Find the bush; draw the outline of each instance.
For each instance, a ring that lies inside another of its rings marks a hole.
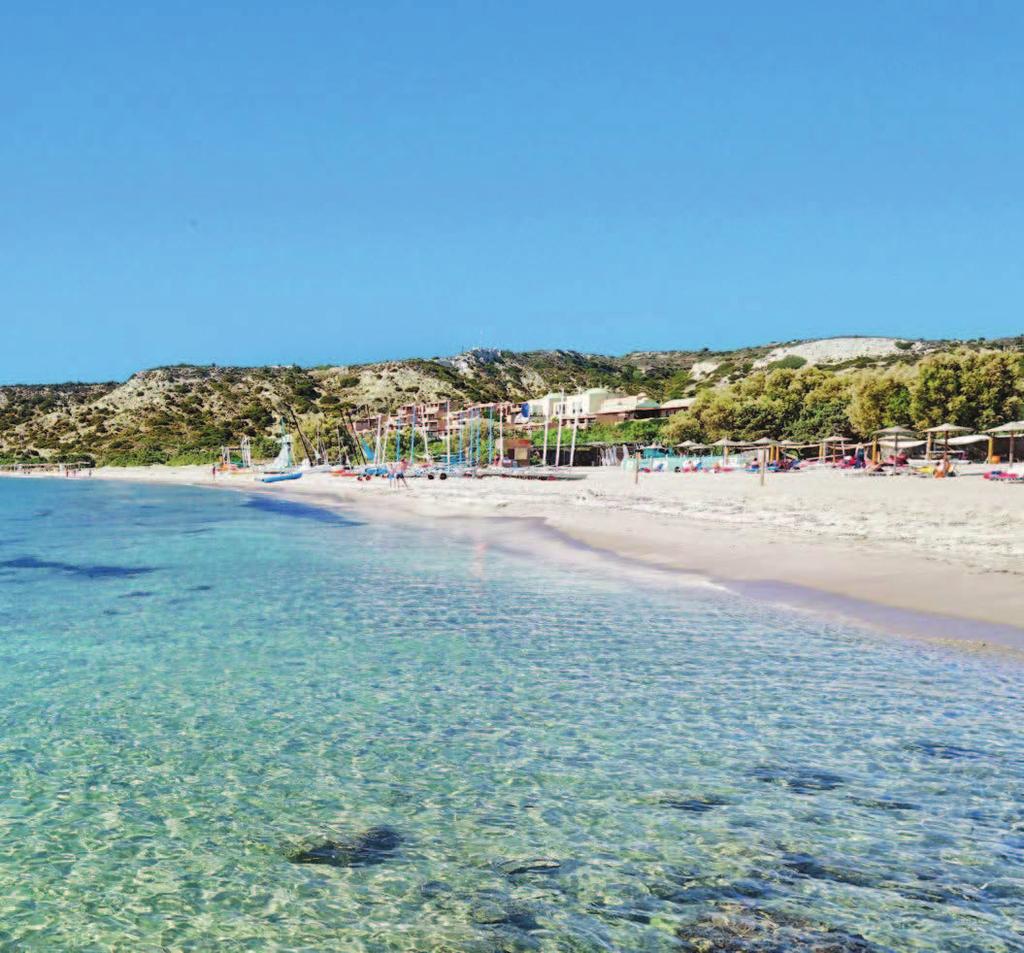
[[[807,363],[806,359],[798,355],[789,355],[779,360],[771,363],[767,366],[767,370],[784,369],[798,369],[804,367]]]

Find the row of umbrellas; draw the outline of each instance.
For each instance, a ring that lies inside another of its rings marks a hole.
[[[898,453],[900,440],[914,440],[922,432],[926,434],[929,454],[935,438],[943,438],[945,448],[948,452],[950,437],[970,432],[971,428],[948,423],[944,423],[920,432],[901,426],[893,426],[880,429],[873,434],[876,440],[893,444],[894,452]],[[797,441],[775,440],[766,437],[755,441],[738,441],[722,438],[710,444],[686,439],[674,446],[678,449],[696,449],[709,447],[728,448],[777,446],[783,448],[796,448],[804,445]],[[1010,462],[1013,463],[1014,437],[1024,435],[1024,420],[1010,422],[986,431],[989,436],[1010,437]],[[818,441],[820,445],[855,443],[851,437],[833,435]]]

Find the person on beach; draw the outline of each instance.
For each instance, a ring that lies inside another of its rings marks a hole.
[[[396,488],[399,484],[407,489],[409,488],[406,479],[406,472],[408,465],[408,461],[402,460],[395,474]]]

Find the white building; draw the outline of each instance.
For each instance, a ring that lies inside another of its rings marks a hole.
[[[530,418],[547,419],[556,415],[556,407],[565,400],[565,392],[552,392],[542,397],[529,400]]]
[[[568,395],[563,392],[549,394],[529,402],[531,418],[544,419],[555,418],[582,423],[592,421],[604,403],[621,395],[605,388],[590,388],[583,391]]]
[[[606,401],[620,397],[619,393],[603,388],[591,388],[584,391],[567,396],[555,409],[555,413],[565,419],[584,421],[593,419]]]

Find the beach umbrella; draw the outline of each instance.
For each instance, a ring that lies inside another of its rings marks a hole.
[[[823,438],[820,442],[820,447],[819,454],[820,458],[824,459],[827,453],[827,449],[830,444],[839,444],[841,453],[845,456],[845,443],[850,442],[850,438],[840,435],[834,435]]]
[[[947,453],[949,437],[954,434],[969,432],[970,428],[958,426],[948,423],[944,423],[926,430],[927,440],[926,459],[930,459],[934,437],[939,436],[944,437],[944,448]]]
[[[744,445],[741,442],[733,441],[728,438],[722,438],[719,440],[714,442],[709,446],[722,448],[724,452],[723,455],[724,462],[728,463],[729,449],[731,447],[739,447]]]
[[[902,425],[898,425],[880,429],[874,433],[873,459],[877,464],[878,458],[878,448],[879,438],[890,437],[894,438],[894,459],[898,454],[900,437],[907,437],[912,438],[917,436],[916,432]]]
[[[1014,448],[1015,438],[1020,435],[1024,434],[1024,420],[1007,423],[995,428],[989,429],[988,434],[995,436],[1005,436],[1009,438],[1009,457],[1008,461],[1012,466],[1014,455]]]

